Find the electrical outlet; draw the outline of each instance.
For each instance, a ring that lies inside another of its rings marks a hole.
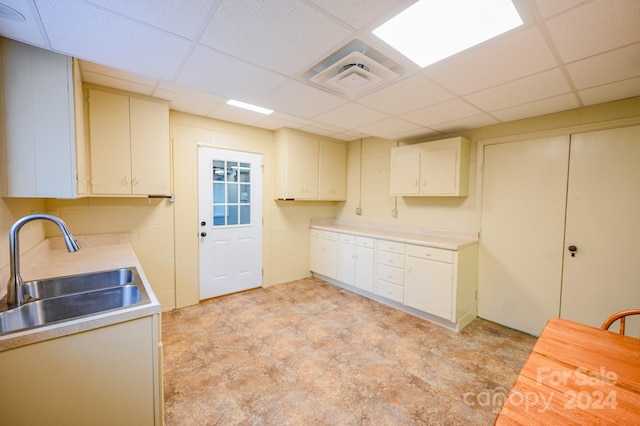
[[[357,215],[361,215],[362,213],[362,208],[360,207],[356,207],[355,211]]]
[[[398,213],[396,208],[393,208],[391,211],[391,216],[395,218],[396,218]]]

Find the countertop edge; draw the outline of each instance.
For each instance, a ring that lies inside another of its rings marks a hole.
[[[374,226],[361,227],[348,224],[330,223],[326,221],[317,223],[311,222],[310,229],[316,229],[341,233],[346,233],[354,235],[387,240],[450,250],[460,250],[478,244],[478,239],[470,236],[466,233],[461,233],[457,236],[453,235],[456,232],[450,232],[449,235],[437,235],[429,234],[427,229],[422,233],[415,233],[408,230],[403,230],[399,227],[395,230],[379,229]]]

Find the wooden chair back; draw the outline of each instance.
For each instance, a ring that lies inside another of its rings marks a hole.
[[[627,310],[616,313],[612,315],[602,324],[601,329],[608,330],[609,328],[615,321],[620,320],[619,333],[623,336],[625,333],[625,323],[626,317],[634,315],[640,315],[640,309],[630,309],[632,310]]]

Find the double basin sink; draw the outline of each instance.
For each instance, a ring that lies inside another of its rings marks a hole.
[[[150,303],[150,299],[147,293],[135,267],[117,269],[25,282],[24,287],[24,292],[26,303],[18,307],[0,312],[0,334],[14,332],[79,318],[141,304]]]

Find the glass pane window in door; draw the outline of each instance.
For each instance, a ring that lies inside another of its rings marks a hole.
[[[236,205],[228,205],[227,208],[227,225],[237,225],[238,223],[238,206]]]
[[[213,177],[213,225],[215,226],[251,225],[251,221],[250,216],[251,164],[234,161],[216,160],[212,161]]]

